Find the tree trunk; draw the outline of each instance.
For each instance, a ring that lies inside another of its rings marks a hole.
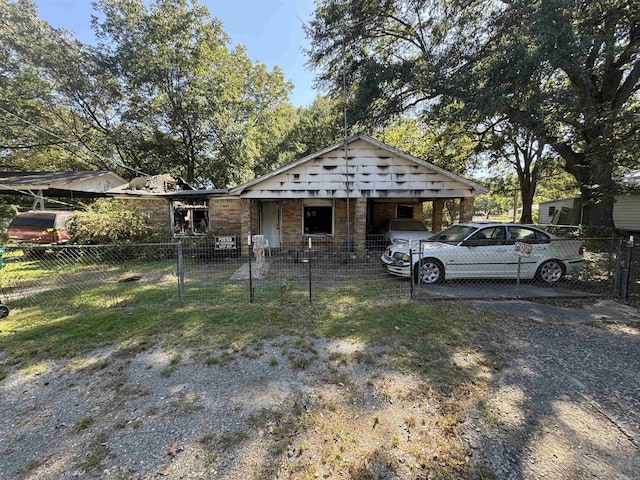
[[[614,228],[613,215],[613,200],[609,195],[598,197],[594,196],[592,190],[586,185],[581,185],[582,212],[581,225]]]
[[[582,217],[581,221],[582,225],[614,228],[613,215],[613,205],[615,198],[615,184],[612,178],[611,166],[609,162],[603,162],[595,160],[585,162],[579,169],[576,176],[579,181],[580,185],[582,205]]]
[[[522,213],[520,218],[519,223],[526,224],[532,224],[533,222],[532,210],[533,200],[535,193],[536,188],[536,184],[532,182],[526,189],[524,185],[521,186]]]

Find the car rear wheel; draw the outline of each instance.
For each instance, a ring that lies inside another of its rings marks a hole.
[[[0,304],[0,320],[5,318],[9,315],[10,311],[10,310],[6,305],[2,304]]]
[[[543,263],[539,268],[537,272],[536,277],[541,281],[547,284],[554,284],[561,280],[565,273],[564,266],[561,261],[555,260],[548,260]]]
[[[414,278],[416,283],[431,284],[435,284],[441,282],[444,278],[444,266],[439,260],[431,258],[426,258],[419,261],[414,268]]]

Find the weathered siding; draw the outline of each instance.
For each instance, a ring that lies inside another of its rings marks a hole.
[[[105,192],[116,187],[126,184],[126,181],[117,175],[110,172],[107,172],[92,178],[77,180],[65,183],[56,183],[51,185],[60,188],[68,188],[74,190],[89,192]]]
[[[473,189],[459,180],[432,169],[426,164],[420,164],[390,152],[362,140],[356,140],[348,145],[346,162],[344,149],[339,148],[300,164],[245,189],[242,196],[246,198],[347,198],[365,197],[370,198],[405,198],[434,197],[453,198],[474,196]],[[348,174],[348,190],[346,180]]]
[[[628,195],[617,197],[613,209],[613,218],[615,227],[621,230],[636,231],[640,231],[640,195]]]

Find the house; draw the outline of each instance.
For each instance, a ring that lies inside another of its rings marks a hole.
[[[0,172],[0,193],[7,195],[30,195],[33,199],[32,209],[45,209],[45,198],[55,197],[64,199],[70,202],[77,198],[92,198],[105,196],[107,191],[116,187],[127,184],[127,181],[112,171],[106,170],[93,171],[47,172]]]
[[[271,247],[278,247],[284,242],[290,246],[304,246],[311,237],[316,245],[340,239],[357,251],[365,251],[367,234],[374,232],[387,218],[404,217],[422,220],[423,202],[433,202],[432,232],[441,231],[444,201],[448,199],[461,199],[460,221],[472,221],[474,196],[488,192],[485,187],[364,135],[358,135],[296,161],[230,190],[229,197],[216,201],[227,201],[235,196],[240,199],[241,239],[255,232],[265,235]]]
[[[481,185],[363,135],[358,135],[291,163],[237,187],[229,189],[197,190],[178,178],[170,175],[133,179],[129,184],[109,191],[109,195],[137,205],[150,215],[151,221],[169,223],[176,233],[197,234],[210,227],[220,236],[239,236],[243,240],[254,234],[263,234],[271,247],[304,248],[312,237],[315,246],[330,245],[365,251],[367,236],[389,218],[413,218],[422,220],[423,202],[433,202],[432,232],[441,231],[444,200],[461,199],[460,221],[472,221],[474,196],[489,191]],[[248,252],[247,241],[242,241],[243,254]]]
[[[635,232],[640,232],[640,185],[640,169],[627,173],[618,180],[627,189],[626,193],[616,196],[613,208],[613,220],[615,228],[622,231]],[[539,224],[578,225],[582,224],[582,202],[580,196],[576,197],[559,199],[539,203]]]

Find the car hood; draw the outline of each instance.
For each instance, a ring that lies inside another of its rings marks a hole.
[[[419,241],[409,241],[411,242],[406,242],[395,244],[389,246],[389,250],[393,253],[400,252],[408,254],[411,248],[416,254],[420,245]],[[456,244],[452,244],[439,242],[423,242],[422,245],[422,251],[424,252],[436,250],[447,250],[456,247]]]

